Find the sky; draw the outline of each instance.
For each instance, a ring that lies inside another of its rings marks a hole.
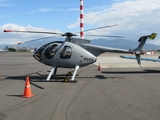
[[[4,33],[3,31],[4,29],[19,30],[49,31],[61,33],[70,32],[76,33],[80,31],[79,22],[80,11],[79,8],[80,4],[80,0],[69,0],[69,2],[66,0],[48,0],[44,1],[36,0],[20,0],[0,0],[0,44],[16,44],[16,43],[38,38],[52,36],[44,34],[14,33]],[[118,24],[118,26],[96,30],[85,32],[85,35],[116,35],[124,36],[126,39],[136,41],[138,40],[140,36],[148,35],[153,32],[158,34],[154,41],[148,41],[148,43],[160,45],[160,0],[99,0],[101,1],[95,0],[83,0],[84,6],[84,30],[110,25]],[[85,36],[84,38],[90,39],[92,40],[98,37],[89,37]]]

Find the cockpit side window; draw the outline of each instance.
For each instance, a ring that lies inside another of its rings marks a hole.
[[[55,54],[57,51],[58,45],[57,44],[53,44],[49,46],[48,47],[45,52],[45,56],[47,59],[51,59]]]
[[[66,59],[70,58],[72,54],[72,50],[70,46],[65,46],[63,50],[62,51],[62,52],[60,56],[62,59]]]

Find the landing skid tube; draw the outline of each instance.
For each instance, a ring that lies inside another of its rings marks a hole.
[[[48,76],[46,80],[49,81],[54,71],[54,75],[56,75],[57,69],[57,67],[56,66],[52,66],[52,68],[49,74],[48,75]]]
[[[67,82],[74,83],[78,82],[75,80],[75,77],[79,68],[79,66],[76,66],[75,68],[72,76],[70,80],[70,75],[72,74],[68,73],[67,75],[64,79],[64,82],[68,83]]]
[[[75,77],[79,68],[79,66],[75,66],[75,68],[73,72],[73,76],[71,73],[68,73],[66,77],[64,79],[65,83],[66,82],[76,83],[77,81],[76,82]],[[47,79],[46,80],[46,81],[50,81],[50,79],[53,73],[55,74],[53,75],[55,75],[57,71],[57,67],[56,66],[52,66],[52,68],[49,74],[48,75]],[[69,76],[72,75],[71,80]]]

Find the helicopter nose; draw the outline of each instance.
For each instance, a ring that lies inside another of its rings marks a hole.
[[[94,59],[95,63],[97,61],[97,57],[95,57]]]
[[[93,61],[96,62],[97,61],[97,57],[93,57]]]
[[[33,57],[37,60],[41,62],[42,62],[41,57],[41,55],[39,54],[33,54]]]

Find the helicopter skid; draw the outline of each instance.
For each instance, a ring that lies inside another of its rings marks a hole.
[[[65,79],[64,77],[64,82],[75,82],[75,77],[79,68],[79,66],[75,66],[75,68],[73,72],[72,74],[72,72],[68,72],[68,75],[67,73]],[[53,74],[53,71],[55,76],[57,69],[57,67],[56,66],[52,66],[52,68],[49,74],[48,75],[47,79],[46,80],[46,81],[50,81],[50,79]],[[71,78],[70,79],[70,77],[71,77]]]
[[[75,77],[79,68],[79,66],[75,66],[75,68],[72,76],[70,80],[71,81],[75,81]]]
[[[67,83],[77,83],[79,81],[75,80],[71,80],[70,77],[66,76],[64,79],[64,82]]]
[[[49,81],[54,71],[54,76],[56,74],[57,68],[56,66],[52,66],[52,68],[49,74],[48,75],[48,76],[46,80],[47,81]]]
[[[65,79],[64,77],[64,82],[69,83],[67,82],[73,83],[77,83],[77,80],[76,82],[75,77],[79,68],[79,66],[75,66],[75,68],[73,74],[71,73],[73,72],[68,72],[68,75],[67,73]],[[72,76],[71,77],[71,75],[72,75]],[[71,78],[71,79],[70,80],[70,78]]]
[[[69,81],[69,83],[77,83],[79,81],[75,80],[73,81]]]

